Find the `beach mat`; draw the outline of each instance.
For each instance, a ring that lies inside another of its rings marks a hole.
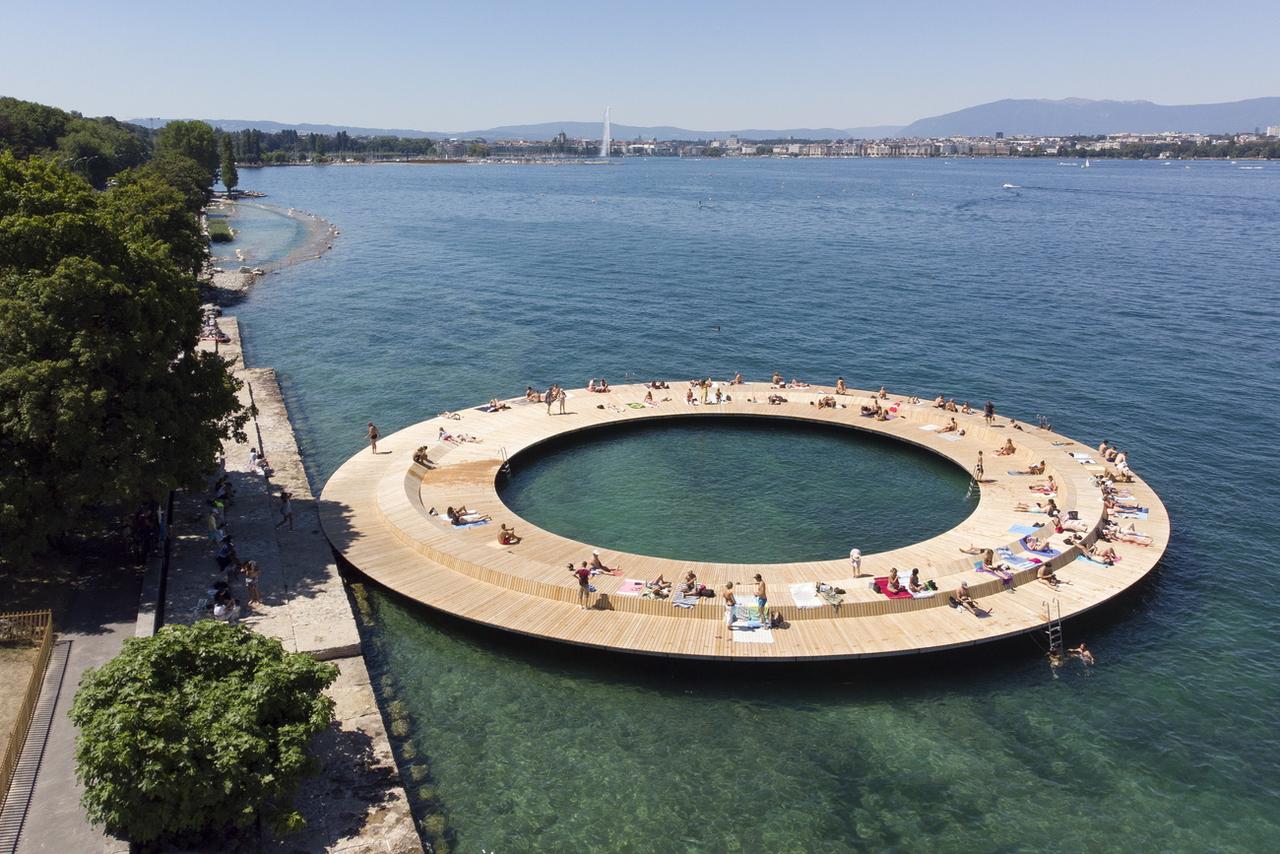
[[[895,599],[904,598],[913,598],[912,594],[905,588],[897,593],[893,593],[888,590],[888,576],[883,577],[878,577],[873,580],[877,591],[889,598]]]
[[[774,643],[772,630],[763,628],[742,630],[736,628],[730,632],[734,643],[770,644]]]
[[[789,583],[788,588],[796,608],[809,609],[821,607],[825,602],[816,591],[815,583],[811,582]]]
[[[617,595],[634,596],[638,596],[642,594],[645,589],[645,583],[643,580],[629,579],[625,579],[616,592]]]
[[[1034,526],[1024,525],[1017,525],[1015,524],[1009,528],[1008,533],[1017,534],[1023,536],[1033,535],[1042,529]]]
[[[946,441],[954,442],[959,441],[962,437],[955,433],[947,433],[943,434],[941,433],[937,435],[942,439]]]
[[[645,405],[642,403],[636,403],[632,402],[627,404],[628,407],[632,409],[644,409]]]

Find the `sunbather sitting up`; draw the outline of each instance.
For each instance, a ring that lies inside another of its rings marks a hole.
[[[990,613],[990,611],[985,609],[980,608],[970,594],[968,585],[966,581],[962,581],[960,587],[951,599],[956,606],[963,607],[968,610],[976,616],[985,613]]]

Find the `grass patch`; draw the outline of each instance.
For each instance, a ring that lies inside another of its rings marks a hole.
[[[208,231],[211,243],[227,243],[234,241],[234,233],[230,227],[224,219],[210,217],[207,222]]]

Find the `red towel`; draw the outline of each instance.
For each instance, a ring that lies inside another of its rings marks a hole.
[[[912,598],[910,591],[904,588],[896,593],[890,592],[888,588],[888,576],[884,577],[878,577],[874,579],[875,584],[878,591],[890,598]]]

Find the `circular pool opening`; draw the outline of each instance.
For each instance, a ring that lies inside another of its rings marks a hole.
[[[867,554],[913,544],[955,527],[977,506],[977,490],[968,496],[969,478],[960,468],[939,456],[907,444],[854,429],[790,420],[716,416],[611,425],[555,438],[513,457],[510,475],[499,482],[500,497],[512,511],[537,526],[572,539],[613,550],[700,562],[777,563],[844,558],[855,545]]]

